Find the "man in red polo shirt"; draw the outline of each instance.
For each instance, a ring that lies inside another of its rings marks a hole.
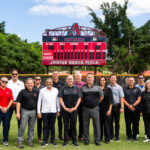
[[[8,146],[8,138],[9,128],[10,112],[9,108],[10,108],[13,102],[13,97],[11,89],[7,88],[6,86],[8,82],[8,78],[6,77],[2,77],[0,83],[1,84],[0,89],[0,124],[2,120],[3,122],[3,144],[4,146]]]

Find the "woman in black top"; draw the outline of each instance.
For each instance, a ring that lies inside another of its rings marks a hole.
[[[147,139],[142,142],[150,142],[150,80],[147,80],[145,86],[145,91],[142,92],[141,107],[142,105],[142,112],[145,126],[145,130],[147,134]]]
[[[106,86],[106,78],[104,77],[100,77],[99,82],[99,84],[104,93],[104,98],[102,102],[100,104],[100,122],[101,136],[100,138],[102,142],[103,136],[103,129],[104,131],[105,139],[105,143],[108,144],[110,140],[110,118],[112,107],[113,101],[113,97],[111,89]]]

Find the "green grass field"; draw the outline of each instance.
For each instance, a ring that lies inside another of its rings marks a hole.
[[[40,143],[38,143],[37,140],[37,129],[35,125],[34,137],[34,141],[35,147],[32,148],[26,145],[27,129],[26,130],[25,136],[24,139],[24,149],[30,150],[28,149],[38,150],[42,149],[47,150],[49,149],[54,150],[64,150],[62,149],[68,150],[72,150],[76,149],[81,150],[93,150],[97,149],[108,150],[108,149],[115,150],[149,150],[150,148],[150,143],[143,143],[144,137],[144,128],[143,119],[141,116],[140,123],[140,133],[139,142],[128,142],[126,141],[125,126],[124,117],[122,113],[121,117],[120,130],[120,137],[121,141],[122,142],[118,143],[114,141],[109,143],[110,144],[106,144],[103,142],[101,142],[101,146],[97,146],[94,144],[93,135],[93,127],[91,122],[90,127],[90,142],[89,146],[84,146],[84,143],[82,142],[78,142],[79,146],[80,147],[76,147],[71,144],[73,142],[69,141],[69,145],[66,147],[62,147],[62,145],[63,141],[59,141],[57,138],[58,137],[57,126],[57,121],[56,123],[56,141],[58,145],[58,146],[55,147],[49,144],[48,146],[43,148],[39,146],[42,144]],[[20,149],[18,148],[17,147],[17,135],[18,131],[17,126],[17,122],[14,114],[13,117],[11,121],[11,125],[9,137],[9,147],[4,147],[2,144],[2,124],[0,127],[0,150],[4,150],[6,149],[11,150]],[[78,131],[78,127],[77,125],[77,129]]]

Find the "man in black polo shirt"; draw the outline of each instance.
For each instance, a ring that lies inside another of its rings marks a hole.
[[[125,107],[125,115],[126,129],[127,141],[130,141],[132,137],[134,141],[138,141],[136,136],[138,131],[138,120],[139,122],[138,116],[140,112],[139,104],[141,101],[141,92],[139,88],[134,85],[135,83],[135,79],[133,77],[129,77],[128,80],[128,86],[124,88],[124,93],[125,97],[124,101]],[[132,128],[131,130],[131,126],[132,124]],[[133,134],[132,132],[133,130]]]
[[[16,117],[19,121],[21,117],[21,122],[20,127],[18,133],[18,147],[20,148],[24,148],[23,144],[23,138],[25,129],[28,122],[28,139],[27,144],[32,147],[33,145],[34,147],[33,143],[34,127],[36,119],[36,113],[38,97],[39,92],[34,87],[34,82],[32,78],[28,78],[26,81],[26,88],[20,91],[19,95],[17,97],[17,101],[16,99],[17,104],[16,111]],[[21,113],[20,115],[20,111],[21,109]]]
[[[64,141],[63,146],[67,146],[68,142],[68,130],[69,124],[71,125],[72,133],[72,141],[73,145],[78,146],[77,142],[76,141],[76,129],[77,113],[77,109],[81,101],[81,94],[80,90],[77,86],[73,85],[74,80],[72,75],[69,75],[67,78],[67,85],[63,86],[60,91],[59,95],[60,101],[60,103],[63,109],[62,112],[63,110],[64,127]]]
[[[60,90],[60,88],[65,85],[65,83],[59,80],[59,72],[55,70],[55,72],[54,70],[52,75],[53,79],[53,87],[57,88],[59,92]],[[60,110],[60,114],[57,118],[58,122],[58,136],[59,140],[63,140],[62,135],[62,110]]]
[[[82,86],[81,90],[83,102],[83,134],[85,145],[88,145],[89,143],[89,130],[90,118],[92,118],[94,130],[94,137],[95,143],[96,145],[100,145],[100,127],[99,122],[100,124],[99,117],[99,105],[100,103],[103,99],[104,98],[102,89],[98,86],[94,85],[94,75],[90,73],[88,73],[87,76],[87,84],[83,86]]]

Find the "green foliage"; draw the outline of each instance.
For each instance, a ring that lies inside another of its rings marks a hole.
[[[0,23],[0,33],[3,33],[4,35],[5,31],[5,22],[4,21]]]
[[[150,20],[143,26],[137,29],[135,29],[132,23],[127,16],[128,0],[125,0],[124,5],[122,6],[115,1],[111,3],[105,2],[100,5],[100,9],[101,9],[104,16],[104,22],[101,18],[97,17],[96,13],[90,8],[88,8],[90,12],[92,19],[91,21],[95,24],[95,28],[101,29],[105,32],[107,33],[108,40],[108,44],[107,46],[108,52],[107,56],[108,60],[108,67],[112,72],[121,73],[125,72],[130,73],[137,73],[146,70],[150,63],[150,50],[149,52],[150,45]]]

